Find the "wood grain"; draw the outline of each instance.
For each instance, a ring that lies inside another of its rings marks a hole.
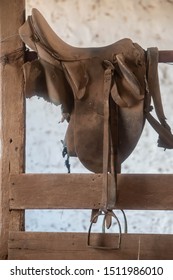
[[[22,174],[18,175],[12,175],[10,179],[10,209],[74,209],[97,209],[103,206],[101,201],[102,193],[102,174]],[[116,208],[120,209],[143,210],[173,210],[173,174],[122,174],[118,176],[118,199]]]
[[[23,85],[24,87],[22,70],[23,58],[23,44],[18,34],[18,29],[24,21],[24,1],[14,0],[2,0],[0,3],[0,38],[1,42],[0,57],[1,57],[0,64],[0,137],[1,141],[0,146],[0,243],[0,259],[7,259],[8,239],[9,223],[18,230],[22,228],[23,221],[22,216],[23,215],[21,211],[15,211],[11,216],[11,221],[10,223],[9,200],[9,173],[18,174],[24,171],[24,106]]]
[[[77,259],[81,260],[92,259],[102,260],[106,259],[115,260],[121,259],[126,260],[144,259],[148,260],[153,259],[157,260],[162,259],[173,260],[173,235],[138,234],[123,234],[122,237],[121,248],[118,250],[106,250],[94,249],[87,246],[87,233],[52,233],[10,232],[9,245],[9,259],[17,260],[48,259],[59,259],[64,260]],[[101,242],[110,246],[115,246],[117,239],[117,235],[113,234],[108,234],[96,233],[92,235],[92,242],[99,244]]]

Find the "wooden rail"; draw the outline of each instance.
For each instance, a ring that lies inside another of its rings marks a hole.
[[[155,259],[173,259],[173,250],[172,246],[173,242],[173,235],[137,234],[123,234],[122,237],[121,248],[118,250],[106,250],[94,249],[87,246],[87,233],[64,233],[26,232],[10,232],[9,241],[9,259],[20,260],[50,259],[63,260],[77,259],[82,260],[92,259],[101,260],[109,259],[116,260],[127,260],[144,259],[148,260]],[[98,244],[101,242],[110,246],[115,246],[118,236],[114,234],[110,234],[92,233],[92,241]]]
[[[97,209],[101,207],[102,183],[102,174],[20,174],[18,175],[12,175],[10,179],[10,209],[46,209],[50,208],[55,209]],[[122,209],[171,210],[173,209],[173,174],[122,174],[118,176],[118,195],[117,208]]]
[[[173,50],[160,50],[159,53],[159,62],[162,63],[169,63],[173,62]]]

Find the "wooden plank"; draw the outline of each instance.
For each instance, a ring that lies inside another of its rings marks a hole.
[[[12,171],[13,174],[19,173],[24,171],[23,161],[24,153],[24,117],[23,76],[21,67],[23,63],[23,44],[18,35],[18,30],[24,21],[24,14],[25,0],[2,0],[0,3],[0,38],[1,42],[0,57],[0,140],[1,138],[0,147],[0,242],[1,240],[0,249],[0,259],[4,259],[7,258],[9,222],[10,218],[9,205],[9,175]],[[22,221],[23,213],[20,211],[16,211],[12,215],[12,224],[17,229],[21,228],[23,223]]]
[[[106,250],[94,249],[87,246],[87,233],[54,233],[14,232],[10,232],[9,245],[9,259],[13,260],[21,259],[19,260],[28,259],[59,259],[63,260],[76,259],[95,259],[100,260],[109,259],[116,260],[121,259],[125,260],[136,259],[162,259],[173,260],[173,235],[137,234],[123,234],[122,237],[121,248],[117,250]],[[109,246],[115,246],[117,239],[117,235],[114,234],[92,233],[92,239],[96,244],[100,244],[100,242],[109,243]]]
[[[102,207],[101,199],[102,195],[102,174],[20,174],[20,175],[11,175],[10,200],[10,209],[50,209],[48,208],[56,209],[73,209],[71,208],[80,209],[96,209]],[[118,199],[116,208],[121,209],[128,209],[135,210],[133,209],[160,210],[173,210],[173,174],[122,174],[118,176]]]
[[[169,63],[173,62],[173,50],[160,50],[159,53],[159,59],[158,57],[159,63]]]

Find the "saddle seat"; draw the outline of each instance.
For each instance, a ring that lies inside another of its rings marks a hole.
[[[119,43],[121,48],[124,46],[125,49],[126,45],[127,44],[123,45],[125,41],[131,43],[131,39],[123,39],[123,43],[120,41],[112,44],[108,46],[100,47],[83,47],[81,48],[72,46],[62,40],[52,29],[45,19],[37,9],[33,8],[32,11],[32,18],[30,15],[28,18],[30,22],[30,28],[32,23],[31,36],[28,36],[28,31],[25,24],[21,27],[19,32],[22,39],[29,46],[34,50],[37,51],[36,46],[34,42],[41,41],[44,46],[48,49],[51,50],[58,60],[67,61],[74,61],[97,58],[96,57],[104,59],[114,59],[110,56],[114,51],[115,45],[117,49]],[[121,51],[123,52],[123,48]],[[31,37],[34,36],[34,38]]]
[[[69,123],[65,138],[68,154],[72,156],[77,156],[86,168],[93,172],[100,173],[103,171],[103,144],[104,104],[105,100],[104,91],[104,86],[105,72],[108,66],[112,69],[109,103],[110,116],[109,116],[111,140],[113,145],[113,152],[117,162],[120,164],[129,156],[135,147],[139,139],[142,132],[145,120],[145,106],[150,104],[150,98],[144,102],[144,98],[146,95],[146,53],[138,44],[134,43],[129,39],[123,39],[108,46],[96,48],[80,48],[69,45],[57,36],[37,9],[33,9],[32,14],[20,29],[19,33],[23,41],[32,49],[37,52],[38,60],[31,62],[27,62],[24,67],[26,82],[26,95],[30,96],[34,93],[28,92],[36,89],[40,76],[45,77],[45,92],[47,92],[47,96],[41,92],[36,92],[41,96],[57,105],[62,104],[63,114],[69,115],[67,119]],[[32,70],[38,68],[37,73]]]

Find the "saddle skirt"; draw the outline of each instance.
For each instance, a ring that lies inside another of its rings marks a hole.
[[[96,173],[101,173],[103,170],[104,152],[103,141],[104,137],[105,101],[108,105],[109,113],[108,117],[110,138],[108,144],[112,143],[112,152],[118,166],[132,153],[141,135],[145,123],[145,119],[149,116],[151,96],[153,81],[149,81],[149,74],[148,65],[151,64],[144,49],[129,39],[123,39],[108,46],[97,48],[79,48],[71,46],[66,43],[56,35],[38,10],[33,9],[32,14],[20,29],[19,33],[23,41],[33,50],[37,53],[38,59],[31,62],[27,62],[24,66],[26,94],[27,98],[33,95],[41,96],[57,105],[62,105],[62,112],[69,123],[65,138],[68,154],[72,156],[77,156],[84,166],[89,170]],[[111,70],[111,79],[109,82],[109,90],[108,100],[105,100],[105,73],[109,67]],[[170,130],[168,126],[166,127],[165,117],[161,109],[161,115],[158,116],[170,136]],[[169,144],[165,143],[165,139],[163,135],[161,146],[172,148],[173,144],[172,137]],[[162,110],[161,102],[156,102]],[[156,68],[154,75],[158,80]],[[156,48],[153,48],[154,53],[158,52]],[[150,123],[154,126],[153,122],[150,118]],[[160,133],[160,128],[156,131]]]

